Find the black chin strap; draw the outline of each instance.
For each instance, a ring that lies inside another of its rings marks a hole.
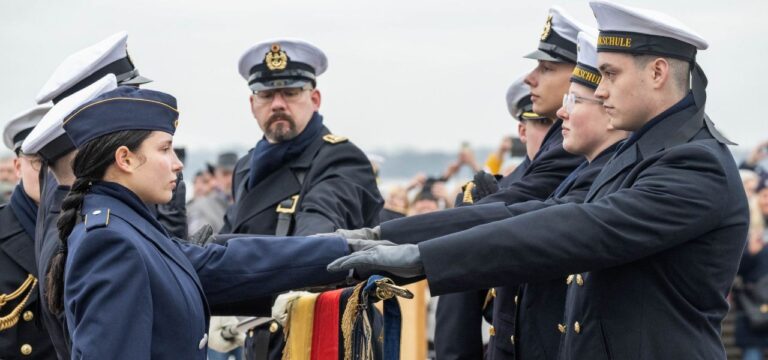
[[[703,70],[696,61],[691,62],[691,86],[695,104],[699,110],[695,116],[703,116],[703,121],[709,131],[718,142],[728,145],[737,145],[720,133],[708,115],[704,111],[706,103],[706,89],[708,82],[708,80]]]

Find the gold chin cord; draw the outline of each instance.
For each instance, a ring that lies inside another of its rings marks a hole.
[[[29,274],[26,280],[22,283],[20,287],[10,294],[0,294],[0,310],[9,301],[13,301],[26,292],[26,294],[23,299],[8,315],[0,317],[0,331],[8,329],[16,325],[23,309],[26,305],[37,283],[37,279],[33,275]]]

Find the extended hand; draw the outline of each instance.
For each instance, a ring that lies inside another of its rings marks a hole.
[[[373,228],[364,228],[352,230],[340,229],[336,230],[334,234],[341,236],[346,239],[357,239],[376,240],[380,240],[381,233],[379,225]]]
[[[375,246],[367,250],[356,252],[336,260],[327,266],[327,271],[334,272],[346,271],[352,269],[359,273],[367,273],[381,271],[390,273],[400,277],[409,278],[424,275],[424,270],[417,245],[409,244],[404,245],[388,246],[381,245]]]

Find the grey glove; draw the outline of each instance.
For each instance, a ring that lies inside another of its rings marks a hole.
[[[341,236],[346,239],[354,239],[377,240],[381,240],[381,231],[379,226],[372,228],[364,228],[352,230],[340,229],[336,230],[334,234]]]
[[[196,232],[189,236],[189,242],[193,244],[203,246],[212,241],[214,232],[212,226],[207,223],[199,228]]]
[[[371,240],[351,238],[347,238],[346,240],[350,250],[350,253],[353,253],[367,250],[379,245],[388,246],[395,246],[396,244],[386,240]]]
[[[330,272],[337,272],[346,271],[354,268],[356,272],[365,273],[381,271],[388,272],[394,275],[406,278],[418,277],[425,274],[419,251],[418,246],[413,244],[391,246],[379,245],[364,251],[359,251],[338,259],[328,265],[327,270]]]

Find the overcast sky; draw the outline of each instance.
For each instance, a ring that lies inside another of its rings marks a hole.
[[[237,62],[242,52],[259,41],[275,37],[300,37],[324,49],[329,59],[329,70],[317,80],[323,96],[321,108],[326,124],[336,134],[347,136],[365,150],[410,148],[424,150],[452,150],[465,140],[476,146],[495,146],[504,133],[514,133],[515,125],[507,112],[504,96],[509,83],[536,64],[521,57],[536,48],[549,5],[558,4],[584,23],[596,24],[586,1],[463,1],[449,0],[371,1],[353,0],[263,1],[163,1],[159,0],[105,1],[55,1],[3,0],[0,4],[0,125],[4,125],[12,115],[34,105],[33,99],[58,64],[70,54],[121,30],[129,31],[129,53],[142,74],[156,80],[147,87],[176,95],[181,113],[181,124],[176,137],[176,145],[217,150],[232,146],[251,147],[262,135],[249,110],[247,85],[237,72]],[[768,1],[654,1],[624,0],[625,4],[657,9],[679,18],[709,41],[711,47],[697,56],[709,78],[707,111],[720,129],[740,145],[752,145],[768,137],[768,120],[765,116],[768,48],[766,16]]]

